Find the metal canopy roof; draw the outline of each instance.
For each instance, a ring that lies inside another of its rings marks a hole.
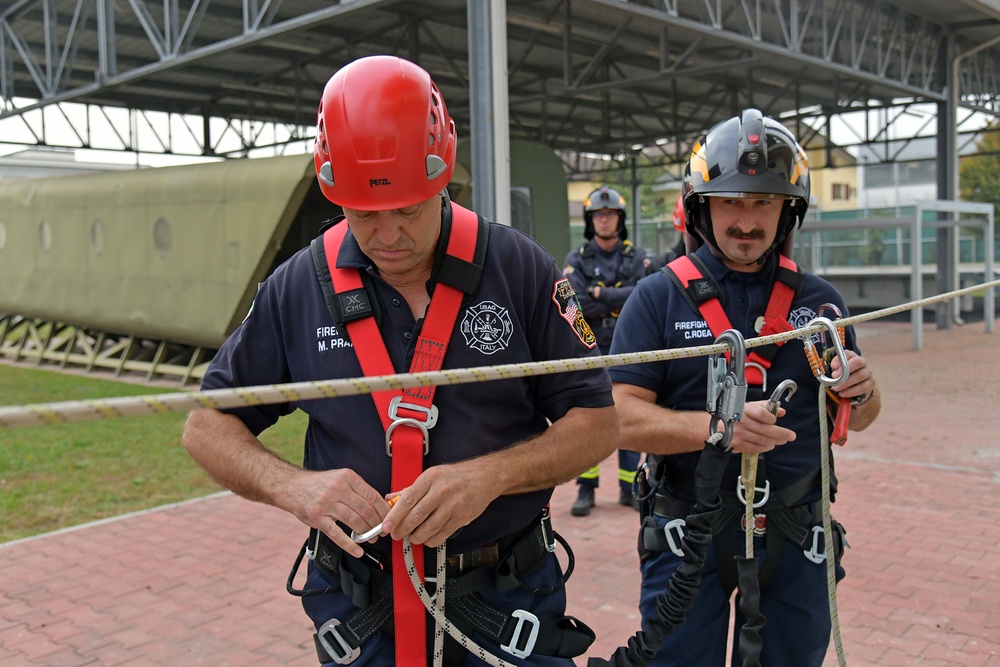
[[[594,153],[621,155],[653,146],[663,164],[679,163],[692,137],[743,107],[755,106],[790,123],[862,109],[925,102],[946,104],[950,61],[961,53],[959,87],[963,107],[1000,115],[1000,1],[870,0],[507,0],[510,136],[542,142],[567,155]],[[140,0],[22,0],[0,3],[0,133],[5,119],[21,118],[40,144],[50,143],[43,124],[30,119],[43,108],[65,102],[231,120],[240,133],[243,154],[263,140],[253,129],[269,122],[288,126],[289,140],[311,136],[319,94],[332,72],[357,56],[392,52],[416,61],[432,72],[464,137],[469,135],[469,74],[466,0],[343,0],[338,3],[316,0],[173,0],[157,3]],[[186,121],[187,131],[196,137],[202,155],[221,153],[207,121],[200,125]],[[93,146],[89,122],[74,129],[81,147]],[[163,152],[177,152],[168,132],[160,136]],[[126,127],[119,135],[122,150],[134,149]],[[880,128],[874,126],[858,143],[879,140]],[[586,164],[566,158],[569,169],[584,171]],[[799,126],[803,144],[813,138],[808,127]]]

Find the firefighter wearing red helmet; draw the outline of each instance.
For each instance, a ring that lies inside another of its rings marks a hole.
[[[429,664],[428,616],[409,579],[402,548],[404,538],[412,542],[415,567],[433,579],[437,546],[447,545],[448,617],[489,651],[523,665],[571,665],[595,638],[590,628],[565,614],[566,598],[547,506],[554,486],[609,456],[618,440],[608,374],[597,370],[494,382],[380,391],[358,396],[302,401],[291,391],[284,403],[192,412],[184,432],[184,447],[215,479],[242,496],[286,510],[309,528],[287,584],[315,625],[316,652],[322,665],[357,663],[372,666]],[[262,282],[249,315],[218,352],[202,381],[205,389],[307,382],[597,355],[596,342],[571,286],[544,248],[508,226],[492,223],[449,201],[445,188],[454,169],[457,133],[440,91],[423,67],[394,56],[371,56],[351,62],[331,76],[320,101],[314,151],[318,188],[345,214]],[[303,465],[286,462],[260,444],[257,435],[296,409],[308,415]],[[444,648],[448,660],[463,660],[464,649],[449,639]],[[306,576],[295,576],[301,560],[309,564]]]
[[[645,275],[650,263],[644,250],[637,247],[627,239],[626,216],[626,200],[616,189],[603,185],[596,189],[585,199],[583,210],[585,243],[567,255],[563,272],[580,298],[583,313],[595,331],[598,346],[603,355],[608,353],[619,312],[638,280]],[[588,516],[596,503],[596,489],[599,484],[599,466],[595,466],[577,478],[578,498],[570,509],[573,516]],[[635,506],[632,485],[640,458],[637,452],[619,448],[619,504]]]
[[[673,227],[678,234],[684,234],[686,226],[686,216],[683,203],[683,194],[679,194],[676,201],[672,217]]]
[[[729,645],[750,664],[822,666],[831,634],[825,551],[813,543],[823,544],[820,428],[815,398],[820,389],[799,338],[777,345],[751,349],[746,365],[747,397],[742,419],[734,424],[731,453],[720,490],[722,510],[708,532],[712,534],[698,590],[684,591],[683,599],[693,601],[682,625],[669,635],[649,665],[721,667],[739,660],[727,655]],[[802,220],[809,203],[809,175],[806,155],[787,128],[753,108],[712,127],[694,146],[685,171],[684,194],[687,233],[705,243],[640,282],[621,312],[610,352],[615,354],[712,344],[725,330],[736,329],[746,339],[801,328],[832,304],[847,316],[845,300],[827,281],[799,269],[788,255],[790,235]],[[642,578],[640,604],[644,627],[650,627],[664,589],[682,585],[671,577],[686,560],[688,525],[697,521],[691,514],[698,460],[709,432],[710,415],[705,412],[705,389],[709,374],[703,357],[610,368],[623,443],[649,454],[640,475],[640,488],[646,490],[639,541]],[[854,329],[847,326],[844,337],[849,376],[837,389],[840,401],[850,401],[850,430],[863,430],[880,414],[880,399],[872,369],[860,354]],[[744,506],[739,485],[741,454],[762,455],[758,466],[751,542],[758,561],[737,573],[735,556],[745,556]],[[772,391],[785,380],[795,381],[798,390],[773,412],[767,408]],[[756,570],[760,596],[746,595],[732,622],[729,611],[734,587],[753,591]],[[843,533],[835,520],[834,555],[838,576],[842,576]],[[761,611],[767,623],[743,628],[752,611]],[[832,361],[830,373],[839,378],[844,371],[839,360]],[[838,408],[831,403],[830,422]]]
[[[683,201],[683,193],[680,193],[676,201],[672,216],[672,223],[676,233],[676,239],[674,245],[663,254],[652,260],[646,273],[651,273],[659,270],[674,259],[689,252],[687,246],[693,240],[686,234],[686,216]],[[696,249],[698,244],[694,243],[691,250]]]

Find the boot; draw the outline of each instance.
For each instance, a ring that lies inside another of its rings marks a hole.
[[[638,500],[630,490],[620,489],[619,504],[623,506],[630,506],[639,512],[640,505]]]
[[[593,487],[586,485],[579,485],[579,490],[578,497],[570,509],[573,516],[586,516],[590,514],[591,510],[595,505],[595,493]]]

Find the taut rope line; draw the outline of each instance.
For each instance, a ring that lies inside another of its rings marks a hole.
[[[423,373],[410,373],[323,381],[254,386],[234,389],[181,392],[0,407],[0,430],[30,426],[63,424],[73,422],[190,411],[199,408],[219,409],[366,394],[379,391],[435,385],[449,385],[543,375],[604,367],[636,364],[726,353],[729,348],[725,343],[686,348],[612,355],[579,359],[569,359],[446,370]],[[1000,286],[1000,279],[931,297],[838,320],[837,326],[847,326],[934,304],[992,287]],[[747,339],[746,348],[768,345],[817,333],[824,328],[820,324],[779,334]]]

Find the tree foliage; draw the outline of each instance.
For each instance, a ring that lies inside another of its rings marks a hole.
[[[994,203],[996,217],[1000,219],[1000,121],[994,121],[985,130],[976,144],[977,153],[960,159],[960,189],[962,199],[966,201]]]

